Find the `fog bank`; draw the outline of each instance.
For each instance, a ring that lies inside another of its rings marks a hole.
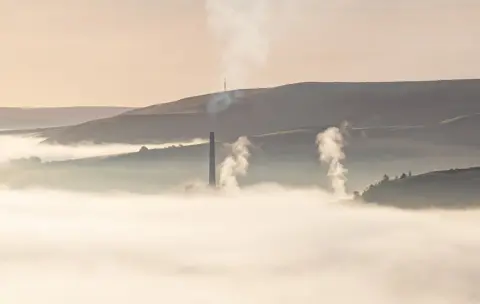
[[[478,286],[480,279],[480,211],[449,212],[445,211],[410,212],[338,201],[319,189],[290,190],[275,186],[263,186],[245,189],[235,194],[192,193],[157,196],[142,196],[122,193],[103,195],[79,194],[41,190],[14,191],[6,189],[0,190],[0,243],[1,253],[0,274],[2,303],[117,303],[339,303],[383,303],[424,303],[428,304],[457,303],[474,303],[480,300]]]
[[[41,143],[45,138],[23,136],[0,136],[0,163],[4,163],[16,159],[35,157],[39,157],[44,161],[56,161],[67,160],[91,157],[104,156],[135,152],[139,151],[142,145],[112,144],[97,145],[89,143],[69,146],[63,145],[45,144]],[[190,142],[169,143],[153,145],[145,145],[150,149],[160,149],[169,147],[173,145],[183,145],[183,146],[199,144],[206,142],[206,140],[200,139],[196,139]]]

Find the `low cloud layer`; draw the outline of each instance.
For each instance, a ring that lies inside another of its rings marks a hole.
[[[115,144],[96,145],[92,144],[82,144],[73,146],[69,146],[49,144],[40,144],[45,139],[25,136],[0,136],[0,160],[0,164],[8,162],[12,160],[34,157],[38,157],[43,161],[56,161],[76,159],[90,157],[105,156],[126,153],[137,152],[143,146],[139,145]],[[204,143],[207,140],[197,139],[190,142],[172,143],[157,145],[147,145],[148,148],[159,149],[181,144],[185,146]]]
[[[317,303],[360,304],[407,303],[420,304],[475,303],[480,300],[478,285],[480,281],[480,232],[478,211],[449,212],[445,211],[409,212],[338,201],[319,189],[293,190],[265,185],[247,189],[234,195],[214,194],[183,194],[159,196],[141,196],[129,194],[92,195],[40,190],[16,191],[0,189],[0,244],[1,252],[0,274],[2,303],[161,303]]]

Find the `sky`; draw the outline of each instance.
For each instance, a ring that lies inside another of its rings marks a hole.
[[[223,75],[229,75],[229,88],[264,87],[304,81],[378,81],[471,78],[480,78],[480,1],[476,0],[276,0],[161,0],[0,0],[0,106],[19,107],[108,105],[131,106],[146,106],[223,89]],[[219,33],[218,29],[231,29],[232,24],[242,27]],[[216,5],[226,9],[214,9],[206,4]],[[248,8],[253,3],[262,7]],[[232,14],[237,10],[248,14]]]

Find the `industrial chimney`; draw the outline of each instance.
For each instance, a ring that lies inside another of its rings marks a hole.
[[[216,187],[216,170],[215,149],[215,136],[214,132],[210,132],[210,137],[209,158],[209,183],[210,187]]]

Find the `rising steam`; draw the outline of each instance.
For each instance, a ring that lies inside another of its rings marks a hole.
[[[227,79],[237,87],[245,87],[250,69],[254,67],[260,67],[264,65],[268,57],[269,47],[269,37],[267,30],[270,8],[270,0],[206,0],[206,9],[209,27],[221,45],[222,51],[222,72]],[[207,109],[211,113],[217,113],[224,110],[234,102],[236,97],[226,93],[221,93],[214,97],[210,102]]]
[[[249,141],[247,137],[240,137],[236,142],[231,145],[231,154],[224,160],[220,166],[220,186],[225,189],[230,190],[238,190],[239,188],[237,177],[240,176],[245,176],[247,172],[249,164],[248,160],[250,155],[249,149],[248,148],[251,143]]]
[[[328,175],[331,181],[331,185],[336,196],[341,197],[347,197],[346,188],[346,173],[348,172],[341,162],[346,157],[343,151],[344,143],[344,139],[342,133],[338,127],[332,127],[323,132],[318,134],[316,141],[321,162],[328,164],[329,168],[328,171]]]
[[[269,40],[266,31],[270,2],[269,0],[206,0],[206,9],[210,28],[222,45],[222,60],[225,77],[237,85],[244,86],[248,73],[248,69],[252,66],[259,66],[265,63],[268,55],[269,47]]]

